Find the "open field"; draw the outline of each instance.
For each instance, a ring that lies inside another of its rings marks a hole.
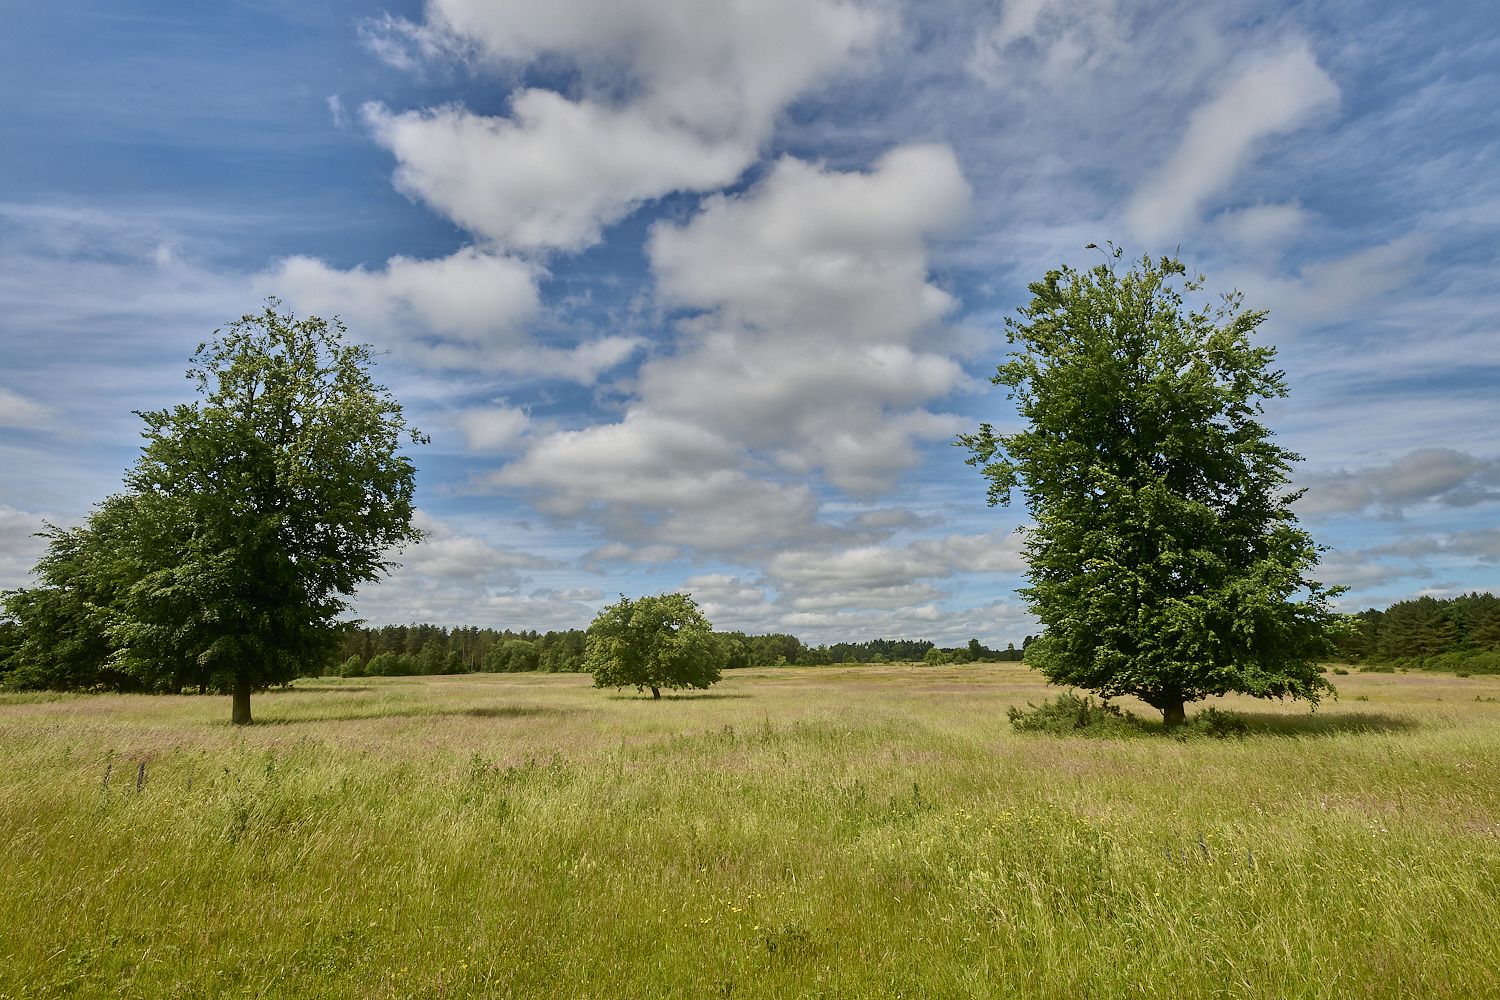
[[[1245,740],[1065,739],[1011,733],[1003,710],[1046,695],[1021,664],[787,669],[737,671],[710,692],[652,700],[590,689],[588,676],[530,674],[313,682],[254,698],[256,727],[232,729],[227,698],[0,695],[0,932],[2,997],[1490,997],[1500,995],[1500,677],[1368,674],[1336,677],[1342,698],[1309,715],[1306,706],[1221,699],[1257,727]]]

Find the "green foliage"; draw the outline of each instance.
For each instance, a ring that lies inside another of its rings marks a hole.
[[[188,637],[172,627],[154,628],[129,613],[138,591],[172,564],[187,537],[186,512],[181,502],[157,496],[128,494],[109,497],[91,513],[85,526],[71,529],[49,528],[50,547],[34,570],[42,585],[5,594],[5,605],[20,638],[4,679],[7,687],[18,689],[161,691],[181,691],[184,686],[219,687],[223,678],[193,659]]]
[[[724,656],[724,669],[741,669],[751,665],[751,652],[748,638],[743,632],[717,632],[713,634],[720,646]]]
[[[1133,714],[1106,700],[1095,702],[1092,696],[1082,696],[1068,690],[1039,705],[1029,703],[1026,712],[1012,705],[1006,712],[1010,722],[1017,731],[1096,737],[1118,737],[1139,735],[1152,731],[1152,727]],[[1234,713],[1208,706],[1170,731],[1178,740],[1199,737],[1220,739],[1246,736],[1250,730],[1244,719]]]
[[[661,688],[707,688],[719,680],[727,658],[724,646],[714,638],[712,627],[689,596],[675,593],[632,600],[622,597],[620,602],[602,610],[588,629],[586,663],[597,688],[635,686],[638,691],[649,688],[657,699]]]
[[[513,639],[494,646],[486,655],[483,661],[482,669],[489,672],[526,672],[536,670],[540,659],[539,651],[535,643],[522,639]]]
[[[154,690],[179,690],[188,683],[235,691],[235,722],[249,722],[249,691],[322,671],[342,640],[334,620],[358,585],[378,579],[390,566],[388,551],[421,536],[411,523],[414,468],[399,451],[403,438],[423,439],[405,425],[399,404],[370,378],[371,348],[343,343],[342,325],[278,314],[274,300],[261,315],[243,317],[198,349],[188,374],[197,384],[201,400],[140,415],[146,424],[142,454],[126,480],[130,492],[101,503],[84,528],[53,532],[50,551],[37,570],[48,590],[9,595],[6,604],[32,644],[8,680],[68,688],[104,683]]]
[[[1145,258],[1123,276],[1115,271],[1120,251],[1090,271],[1055,270],[1029,286],[1033,300],[1006,324],[1014,353],[991,380],[1009,388],[1028,427],[1000,436],[988,424],[958,440],[989,481],[989,503],[1008,503],[1012,489],[1021,488],[1035,523],[1026,538],[1030,586],[1020,592],[1048,630],[1025,653],[1050,681],[1111,695],[1133,694],[1162,711],[1169,726],[1183,721],[1184,703],[1227,692],[1316,700],[1331,686],[1315,669],[1338,625],[1327,599],[1338,592],[1311,580],[1319,549],[1290,511],[1289,468],[1299,457],[1270,442],[1271,433],[1258,422],[1263,400],[1286,395],[1282,374],[1271,369],[1274,348],[1250,346],[1249,338],[1266,314],[1244,310],[1236,294],[1216,308],[1188,311],[1174,282],[1187,274],[1179,260]],[[1201,279],[1181,281],[1183,290],[1198,290]]]
[[[1241,717],[1234,713],[1220,710],[1212,706],[1208,706],[1188,720],[1173,733],[1179,738],[1198,736],[1220,739],[1245,737],[1249,731],[1248,723]]]
[[[1490,593],[1476,592],[1445,600],[1428,596],[1396,603],[1383,611],[1371,609],[1350,617],[1351,628],[1339,640],[1339,653],[1348,661],[1421,669],[1462,670],[1481,673],[1500,672],[1500,600]]]
[[[1050,733],[1056,735],[1121,736],[1140,733],[1139,719],[1106,700],[1097,703],[1092,696],[1080,697],[1069,690],[1039,705],[1028,703],[1028,712],[1011,705],[1007,712],[1010,723],[1017,731]]]

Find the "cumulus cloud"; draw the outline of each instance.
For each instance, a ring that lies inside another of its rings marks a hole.
[[[477,624],[475,614],[503,623],[575,621],[589,611],[577,602],[595,598],[549,591],[539,596],[522,596],[518,589],[532,579],[527,572],[555,568],[554,560],[491,543],[419,510],[413,523],[427,534],[421,542],[390,555],[399,565],[377,585],[362,589],[354,602],[358,614],[372,621],[400,622],[421,620],[439,624]]]
[[[500,451],[515,443],[525,430],[530,420],[529,415],[523,410],[501,405],[468,410],[457,416],[456,423],[465,432],[470,451]]]
[[[676,591],[691,595],[707,618],[721,631],[740,630],[754,632],[781,631],[778,620],[784,611],[768,599],[765,589],[743,581],[738,576],[727,574],[697,574],[686,579]]]
[[[1444,555],[1475,559],[1480,562],[1489,563],[1500,561],[1500,528],[1458,530],[1435,534],[1411,533],[1393,543],[1373,547],[1365,551],[1377,556],[1396,556],[1415,560],[1423,557]]]
[[[835,584],[845,589],[903,585],[919,578],[951,576],[957,570],[983,572],[1020,572],[1026,565],[1020,550],[1020,536],[1015,533],[996,532],[980,536],[950,535],[940,540],[921,539],[900,547],[868,546],[837,551],[798,551],[781,553],[771,560],[768,570],[771,576],[793,583],[806,584]]]
[[[603,227],[621,219],[645,199],[679,190],[702,191],[730,184],[754,157],[754,147],[717,143],[630,109],[618,112],[591,102],[573,102],[551,91],[533,89],[514,97],[511,118],[485,117],[454,106],[395,115],[378,106],[367,106],[364,113],[378,141],[394,154],[399,164],[395,179],[398,188],[495,245],[524,250],[580,250],[598,241]]]
[[[1430,568],[1419,561],[1406,560],[1391,562],[1392,553],[1365,549],[1346,552],[1330,552],[1323,556],[1315,574],[1317,579],[1329,586],[1347,586],[1356,595],[1381,587],[1390,582],[1404,578],[1432,576]],[[1359,604],[1358,597],[1351,597],[1341,602],[1345,607]]]
[[[639,346],[636,339],[610,335],[569,350],[531,345],[525,329],[538,313],[538,283],[546,274],[535,255],[583,250],[645,201],[679,191],[710,191],[732,183],[756,158],[784,106],[820,79],[847,67],[881,30],[882,15],[840,0],[776,0],[748,5],[725,0],[623,0],[605,5],[577,0],[540,4],[523,0],[431,0],[421,25],[387,15],[362,27],[366,46],[390,64],[416,71],[426,60],[449,59],[511,75],[531,64],[576,70],[577,95],[536,86],[516,89],[503,116],[479,115],[457,104],[397,112],[373,102],[361,109],[372,135],[396,157],[395,185],[473,234],[481,244],[440,260],[390,259],[383,268],[342,271],[303,256],[285,260],[269,275],[282,297],[300,308],[342,313],[403,340],[420,362],[439,367],[468,367],[593,381]]]
[[[460,580],[510,588],[522,582],[517,570],[548,568],[553,565],[552,561],[535,555],[494,546],[478,536],[463,534],[448,523],[419,510],[412,523],[426,534],[422,540],[396,556],[405,575],[438,580]]]
[[[558,431],[535,442],[524,456],[488,477],[488,484],[528,493],[537,508],[559,517],[578,518],[587,515],[602,523],[612,538],[635,545],[646,543],[713,552],[816,538],[828,532],[815,522],[819,501],[807,484],[782,482],[750,475],[740,449],[722,436],[683,421],[660,418],[636,408],[620,422],[574,431]]]
[[[891,151],[866,173],[834,172],[787,157],[754,189],[739,197],[715,196],[687,224],[655,226],[648,249],[665,302],[699,311],[679,325],[677,353],[646,361],[635,381],[636,394],[621,422],[543,436],[518,460],[488,478],[489,485],[528,492],[540,508],[561,517],[595,517],[617,541],[640,545],[673,545],[699,551],[812,542],[836,533],[816,520],[820,500],[802,479],[817,471],[852,493],[868,497],[891,487],[897,474],[917,461],[916,442],[951,436],[962,424],[956,417],[931,412],[921,405],[966,383],[962,368],[950,358],[923,348],[954,303],[927,280],[925,239],[961,220],[969,192],[949,149],[921,145]]]
[[[1217,96],[1194,111],[1178,148],[1154,175],[1138,188],[1125,208],[1125,218],[1137,236],[1151,243],[1165,240],[1194,224],[1205,202],[1228,187],[1249,160],[1256,144],[1269,136],[1290,132],[1305,124],[1314,114],[1336,105],[1340,91],[1304,43],[1275,54],[1264,54],[1248,62]]]
[[[373,104],[364,111],[378,139],[397,156],[397,185],[476,234],[508,248],[577,250],[599,239],[601,227],[622,218],[642,201],[680,190],[709,191],[730,183],[753,162],[782,108],[816,81],[850,65],[853,55],[877,36],[882,16],[858,5],[834,0],[773,0],[749,5],[725,0],[623,0],[605,5],[578,0],[540,4],[514,0],[433,0],[420,27],[389,19],[367,37],[385,39],[384,53],[394,53],[389,41],[404,33],[426,54],[444,50],[483,67],[503,69],[541,61],[575,68],[582,92],[577,98],[533,86],[513,94],[508,117],[481,116],[457,106],[397,114]]]
[[[765,588],[729,574],[700,574],[689,577],[676,590],[691,594],[717,629],[755,632],[785,632],[795,634],[810,644],[868,640],[872,638],[926,638],[943,645],[957,645],[975,637],[988,644],[1020,643],[1026,633],[1036,631],[1035,621],[1018,602],[997,601],[961,610],[944,609],[932,601],[942,593],[926,585],[892,586],[877,597],[891,597],[888,602],[853,604],[820,603],[813,595],[800,602],[785,598],[771,599]]]
[[[264,291],[275,293],[300,311],[340,317],[361,333],[399,342],[405,353],[429,367],[472,369],[564,377],[588,384],[635,352],[640,342],[634,337],[605,336],[566,349],[533,344],[527,326],[540,312],[537,282],[546,272],[535,263],[470,247],[444,258],[420,260],[399,256],[391,258],[383,268],[340,270],[305,255],[285,258],[259,279]]]
[[[1297,504],[1298,512],[1307,515],[1355,513],[1372,508],[1398,517],[1405,508],[1421,504],[1435,503],[1451,507],[1466,507],[1500,498],[1500,459],[1486,460],[1448,448],[1427,448],[1411,452],[1384,465],[1308,475],[1301,480],[1308,492]]]
[[[798,609],[823,608],[897,608],[923,603],[949,596],[926,580],[951,577],[957,572],[1021,572],[1025,567],[1019,534],[996,532],[978,536],[953,534],[941,539],[921,539],[902,546],[864,546],[835,550],[825,549],[786,551],[773,557],[767,567],[767,576],[778,584],[782,602]]]
[[[851,493],[868,496],[889,488],[896,474],[916,462],[915,442],[950,437],[961,425],[956,418],[930,413],[921,404],[951,392],[967,380],[960,366],[947,356],[921,348],[955,304],[950,295],[928,282],[925,240],[963,220],[970,192],[948,147],[914,146],[891,150],[867,173],[836,173],[786,157],[757,189],[741,197],[716,196],[686,225],[657,224],[647,245],[661,295],[669,303],[704,311],[682,325],[683,350],[643,365],[639,380],[641,397],[653,410],[704,425],[771,456],[787,471],[802,475],[817,469]]]
[[[1434,579],[1439,573],[1454,574],[1459,566],[1476,564],[1492,565],[1500,563],[1500,528],[1483,528],[1438,532],[1408,531],[1393,542],[1347,551],[1332,551],[1322,558],[1316,575],[1324,584],[1348,586],[1353,593],[1337,602],[1346,610],[1356,610],[1370,605],[1370,592],[1402,579]],[[1473,587],[1451,580],[1434,586],[1429,592],[1462,592]]]

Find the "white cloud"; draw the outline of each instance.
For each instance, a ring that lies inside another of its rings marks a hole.
[[[1262,55],[1248,62],[1214,99],[1195,110],[1179,146],[1160,169],[1136,191],[1125,210],[1125,218],[1137,236],[1149,242],[1161,242],[1183,231],[1195,223],[1205,202],[1227,188],[1252,156],[1253,146],[1266,137],[1295,130],[1320,111],[1330,108],[1339,100],[1339,90],[1304,43],[1272,55]]]
[[[688,419],[771,455],[785,470],[801,475],[819,469],[843,488],[866,497],[890,488],[894,475],[917,461],[915,442],[948,437],[961,427],[958,419],[925,411],[920,405],[967,382],[961,367],[944,355],[921,349],[955,301],[927,280],[925,239],[962,221],[970,194],[949,148],[936,146],[900,147],[883,156],[870,173],[835,173],[786,157],[762,184],[744,197],[715,197],[685,226],[657,225],[647,248],[665,301],[708,311],[683,325],[684,350],[644,364],[639,377],[641,399],[654,410]]]
[[[422,621],[438,624],[495,624],[499,627],[574,627],[581,618],[586,621],[590,611],[577,602],[594,598],[561,592],[523,597],[517,589],[531,580],[525,571],[547,570],[558,565],[551,559],[489,543],[419,509],[413,523],[428,534],[422,541],[390,556],[400,564],[378,584],[362,588],[353,603],[358,614],[373,622],[401,622]]]
[[[516,570],[548,568],[554,564],[550,560],[523,552],[493,546],[478,536],[463,534],[449,524],[419,510],[412,522],[427,535],[421,541],[395,556],[404,575],[438,579],[454,579],[507,587],[516,585],[520,579]]]
[[[1306,227],[1309,214],[1298,204],[1269,204],[1227,210],[1216,217],[1215,224],[1221,233],[1234,243],[1252,251],[1267,248],[1279,249]]]
[[[677,420],[660,418],[636,408],[619,423],[554,433],[537,440],[524,456],[489,477],[489,484],[531,494],[533,504],[546,513],[569,518],[588,516],[600,521],[615,539],[635,544],[646,543],[686,547],[700,551],[720,551],[813,538],[831,533],[814,523],[819,501],[807,485],[782,483],[753,476],[744,470],[745,459],[733,443],[708,430]]]
[[[620,542],[612,542],[594,549],[583,556],[581,564],[584,568],[594,572],[604,572],[608,563],[627,563],[641,565],[653,565],[669,563],[678,560],[687,554],[679,546],[662,544],[631,545]]]
[[[928,412],[922,405],[967,383],[959,364],[920,345],[936,336],[953,299],[927,281],[925,238],[960,221],[969,192],[949,149],[922,145],[891,151],[869,173],[835,173],[787,158],[758,186],[740,198],[714,197],[687,224],[655,226],[648,248],[665,301],[706,311],[680,324],[678,353],[646,362],[635,381],[636,395],[621,422],[541,436],[522,458],[488,479],[490,485],[530,492],[539,508],[559,516],[596,518],[617,541],[719,551],[754,545],[782,545],[833,537],[836,530],[817,523],[818,498],[805,483],[786,483],[763,467],[768,460],[798,479],[820,470],[834,483],[863,496],[889,489],[898,473],[918,461],[916,442],[949,437],[963,425],[956,417]]]
[[[516,442],[525,430],[530,420],[529,415],[521,409],[503,406],[470,409],[458,416],[456,423],[466,433],[470,451],[500,451]]]
[[[468,230],[483,243],[437,261],[394,257],[381,269],[340,271],[306,257],[289,257],[268,276],[279,295],[300,308],[344,313],[362,325],[401,338],[411,356],[428,366],[560,376],[587,383],[626,358],[640,344],[634,337],[606,336],[571,350],[534,346],[525,331],[537,315],[542,266],[516,255],[583,250],[644,201],[678,191],[709,191],[731,183],[754,161],[784,106],[817,81],[852,64],[853,57],[877,36],[884,19],[871,11],[839,0],[777,0],[744,5],[730,0],[624,0],[606,5],[570,0],[541,4],[519,0],[432,0],[420,26],[388,15],[361,28],[367,47],[395,66],[416,71],[424,60],[453,59],[511,74],[532,63],[577,69],[579,97],[533,86],[512,93],[507,116],[484,116],[454,104],[396,113],[376,102],[362,107],[373,136],[396,157],[395,185]]]
[[[397,56],[389,43],[404,32],[428,56],[440,50],[499,69],[546,61],[576,67],[584,95],[574,99],[550,90],[527,88],[512,96],[509,117],[480,116],[456,106],[394,115],[379,104],[364,109],[378,139],[398,157],[397,184],[472,232],[507,248],[577,250],[598,240],[601,227],[626,216],[639,202],[679,190],[705,191],[728,184],[753,162],[783,107],[815,82],[852,64],[852,56],[876,37],[883,22],[878,14],[851,3],[828,0],[766,0],[751,5],[725,0],[622,0],[605,5],[578,0],[540,4],[514,0],[433,0],[422,27],[388,19],[366,36],[381,41],[388,60]]]
[[[801,551],[780,553],[769,563],[769,574],[795,584],[836,584],[844,588],[881,587],[905,584],[919,578],[950,576],[955,570],[1016,572],[1024,569],[1025,563],[1020,554],[1019,535],[997,532],[980,536],[951,535],[941,540],[919,540],[902,547],[869,546],[838,551]]]
[[[30,578],[30,569],[47,549],[47,540],[37,535],[45,529],[46,515],[25,511],[0,503],[0,590],[30,585],[36,582]]]
[[[928,282],[925,238],[946,232],[965,220],[971,194],[950,147],[920,144],[890,150],[867,172],[834,172],[785,156],[752,194],[739,197],[715,196],[706,200],[700,213],[685,225],[656,224],[647,247],[662,295],[671,303],[718,312],[721,323],[802,336],[873,343],[905,343],[940,320],[956,303],[950,295]]]
[[[546,273],[537,264],[471,247],[444,258],[423,260],[394,256],[378,271],[361,267],[344,271],[303,255],[286,258],[259,279],[262,289],[276,294],[300,311],[326,315],[339,314],[357,335],[376,335],[398,341],[405,353],[427,366],[559,376],[589,383],[636,351],[640,341],[631,337],[607,336],[566,349],[533,344],[526,327],[540,311],[536,281]]]
[[[45,427],[51,423],[55,416],[55,411],[50,407],[41,404],[7,388],[0,387],[0,426],[21,429],[33,429]]]
[[[378,140],[397,157],[396,186],[481,237],[507,249],[579,251],[597,241],[604,226],[621,220],[643,200],[679,190],[706,191],[731,183],[754,158],[755,146],[715,142],[632,109],[621,112],[590,102],[573,102],[551,91],[532,89],[513,97],[511,118],[482,117],[457,106],[393,115],[381,106],[367,106],[364,113]]]
[[[1463,507],[1500,499],[1500,460],[1486,460],[1448,448],[1428,448],[1413,451],[1384,465],[1312,474],[1300,479],[1309,492],[1296,505],[1298,512],[1307,515],[1359,512],[1372,507],[1390,514],[1399,514],[1407,507],[1433,502],[1452,507]]]
[[[1038,631],[1034,619],[1017,602],[997,601],[972,608],[949,610],[930,602],[942,593],[927,585],[893,585],[874,595],[873,603],[842,605],[810,593],[799,599],[769,599],[764,588],[728,574],[697,574],[686,579],[677,591],[691,594],[718,630],[743,630],[751,633],[782,632],[796,634],[808,644],[865,641],[876,637],[930,639],[941,645],[959,645],[974,637],[988,644],[1020,643],[1026,633]],[[839,610],[854,606],[860,610]]]
[[[968,70],[992,88],[1012,87],[1038,81],[1053,86],[1067,82],[1083,72],[1128,50],[1127,23],[1122,21],[1120,7],[1116,0],[1008,0],[1000,5],[1000,19],[977,34],[967,64]]]
[[[806,642],[865,641],[873,637],[927,639],[941,646],[958,646],[975,637],[986,645],[1003,646],[1010,641],[1019,647],[1025,635],[1039,631],[1036,621],[1019,602],[995,601],[981,606],[957,610],[949,610],[930,603],[884,611],[841,611],[814,609],[793,611],[779,618],[779,629],[796,634]]]
[[[1294,277],[1277,277],[1231,269],[1225,270],[1224,278],[1233,282],[1260,307],[1272,310],[1275,316],[1311,321],[1325,320],[1355,310],[1365,311],[1380,297],[1407,284],[1418,271],[1427,250],[1427,241],[1423,236],[1412,234],[1338,258],[1308,264]]]
[[[1392,563],[1385,560],[1386,553],[1359,550],[1350,552],[1332,552],[1324,554],[1314,575],[1316,579],[1328,586],[1347,586],[1356,594],[1380,587],[1392,581],[1417,576],[1431,576],[1431,571],[1424,565],[1412,562]],[[1356,596],[1341,601],[1341,607],[1352,607],[1360,603]]]

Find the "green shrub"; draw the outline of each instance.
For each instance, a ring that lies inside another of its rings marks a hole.
[[[1175,729],[1172,734],[1175,738],[1184,739],[1195,737],[1224,738],[1245,736],[1249,730],[1248,724],[1238,715],[1208,706]]]
[[[1006,712],[1010,722],[1018,731],[1101,736],[1117,736],[1130,735],[1141,731],[1142,721],[1131,713],[1125,712],[1106,700],[1097,703],[1092,696],[1080,697],[1069,690],[1038,706],[1028,702],[1029,711],[1023,711],[1012,705]]]
[[[1018,731],[1103,737],[1131,736],[1153,731],[1155,726],[1105,700],[1096,702],[1092,696],[1081,697],[1069,690],[1038,706],[1028,703],[1029,712],[1011,706],[1007,713],[1010,722]],[[1168,733],[1177,739],[1242,737],[1249,732],[1249,726],[1241,716],[1208,706]]]

